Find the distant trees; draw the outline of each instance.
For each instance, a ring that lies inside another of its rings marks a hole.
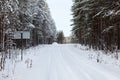
[[[63,31],[59,31],[57,34],[57,42],[61,44],[65,43],[64,42],[64,35]]]
[[[116,50],[120,49],[120,0],[73,0],[74,3],[72,7],[73,17],[73,23],[72,25],[74,26],[72,30],[74,34],[79,41],[79,43],[84,44],[82,45],[87,45],[91,48],[102,50],[108,51],[112,51],[112,52]]]

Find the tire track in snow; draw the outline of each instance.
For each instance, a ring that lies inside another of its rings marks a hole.
[[[105,73],[102,69],[98,70],[95,66],[90,65],[85,62],[86,60],[85,58],[84,61],[79,59],[82,57],[80,56],[74,54],[78,54],[74,52],[70,49],[66,48],[66,50],[70,53],[65,56],[70,55],[72,56],[70,57],[73,57],[76,62],[78,62],[78,63],[81,67],[81,69],[82,67],[84,71],[82,72],[86,72],[87,75],[92,76],[92,78],[94,78],[94,80],[98,79],[97,80],[99,79],[99,77],[102,78],[102,80],[119,80],[119,78],[118,78],[114,75],[113,75],[110,73],[106,71]],[[99,76],[97,77],[96,78],[94,74],[93,76],[91,72],[94,72],[92,73],[96,74],[96,76]],[[71,59],[72,59],[73,58],[71,58]],[[82,58],[82,59],[83,59],[84,58]],[[87,60],[87,62],[88,62],[88,61]],[[101,70],[102,70],[102,71],[101,72]],[[102,77],[100,77],[100,76],[101,76]],[[112,78],[111,79],[111,77],[112,77]],[[88,80],[89,80],[89,79],[88,78]]]
[[[62,51],[64,51],[64,53],[62,53],[64,60],[66,63],[66,64],[70,65],[69,66],[72,70],[77,76],[77,78],[78,76],[80,80],[93,80],[93,79],[89,74],[84,71],[85,70],[81,68],[81,67],[74,58],[73,58],[68,50],[64,48]],[[67,52],[67,56],[66,54]]]
[[[36,47],[36,50],[30,50],[30,51],[35,53],[33,61],[33,67],[29,70],[21,70],[20,73],[25,73],[21,75],[23,76],[20,75],[20,78],[14,80],[119,80],[120,78],[119,78],[110,72],[104,69],[97,64],[93,62],[88,59],[83,55],[82,54],[86,52],[84,51],[82,51],[71,46],[67,45],[45,45],[44,48],[42,48]],[[19,66],[20,67],[16,69],[18,69],[21,67]]]
[[[68,65],[65,64],[63,59],[61,55],[61,47],[57,46],[53,49],[57,49],[57,50],[56,54],[55,51],[52,55],[51,54],[52,58],[54,61],[55,66],[51,67],[54,68],[55,68],[56,65],[57,78],[57,79],[58,80],[79,80],[76,76],[71,70]],[[54,69],[52,69],[50,70],[54,71]],[[56,80],[56,79],[50,79],[52,80]],[[53,73],[55,72],[51,72]],[[53,59],[53,58],[54,58],[55,59]],[[52,60],[52,62],[53,62],[53,61]],[[52,74],[52,76],[53,76],[53,75]],[[54,75],[54,77],[55,77],[55,76]]]

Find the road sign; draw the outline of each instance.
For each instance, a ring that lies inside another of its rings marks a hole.
[[[30,32],[28,31],[16,31],[18,32],[14,32],[14,39],[21,39],[21,35],[21,33],[23,37],[22,38],[23,39],[30,39]]]

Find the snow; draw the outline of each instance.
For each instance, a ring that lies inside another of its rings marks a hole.
[[[28,22],[28,26],[31,28],[35,28],[35,26],[33,24],[29,23]]]
[[[55,45],[59,44],[56,42],[51,43],[54,45]]]
[[[120,14],[120,10],[118,10],[115,14],[115,15],[119,15]]]
[[[105,52],[100,50],[100,51],[95,50],[91,49],[89,49],[89,47],[78,45],[80,44],[76,44],[75,47],[82,50],[86,52],[85,55],[87,57],[93,61],[96,61],[97,57],[98,58],[101,64],[109,65],[113,67],[113,66],[116,67],[120,68],[120,59],[119,57],[118,61],[115,57],[115,53],[110,54],[112,53],[110,53],[106,54]],[[99,53],[99,57],[98,55]],[[120,57],[120,54],[119,56]]]
[[[102,33],[107,32],[114,28],[114,26],[109,26],[109,27],[104,29]]]
[[[74,44],[57,44],[56,42],[51,45],[42,45],[35,47],[33,47],[24,51],[24,60],[22,61],[19,60],[19,55],[17,60],[7,60],[6,67],[7,70],[1,72],[0,75],[0,80],[120,80],[120,69],[113,64],[99,63],[96,62],[95,53],[98,51],[91,50],[88,48],[80,45]],[[89,54],[92,54],[92,58],[90,58]],[[109,59],[110,61],[114,60],[110,58]],[[105,57],[106,59],[108,58],[106,57]],[[12,64],[14,65],[11,65]]]
[[[106,12],[103,17],[114,16],[115,14],[115,10],[110,10]]]
[[[100,15],[103,11],[104,9],[98,12],[98,13],[93,16],[94,19],[95,17]]]

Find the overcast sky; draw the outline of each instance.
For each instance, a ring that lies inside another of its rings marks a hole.
[[[61,30],[63,31],[65,36],[69,36],[71,33],[71,31],[72,27],[70,25],[73,23],[70,21],[72,18],[71,12],[72,0],[46,0],[48,4],[53,18],[56,24],[57,29],[58,31]]]

